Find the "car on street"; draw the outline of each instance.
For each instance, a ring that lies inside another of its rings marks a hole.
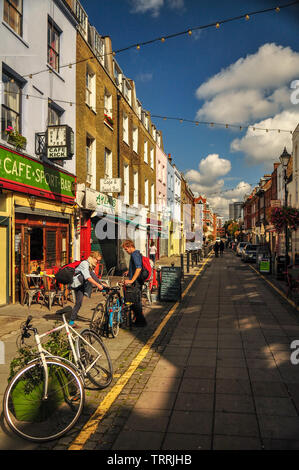
[[[258,245],[248,244],[246,244],[246,245],[243,249],[241,256],[242,261],[247,262],[256,262],[257,252]]]
[[[236,249],[236,255],[241,257],[242,251],[248,243],[249,242],[239,242]]]

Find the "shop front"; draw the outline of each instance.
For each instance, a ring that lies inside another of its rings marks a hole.
[[[1,293],[0,304],[20,302],[22,294],[22,273],[28,274],[39,270],[43,270],[61,266],[69,262],[73,256],[72,248],[73,240],[73,209],[76,179],[74,175],[2,146],[0,146],[0,167],[1,207],[6,208],[7,214],[6,221],[7,231],[0,231],[0,245],[9,249],[9,257],[0,267],[5,268],[8,292],[5,303]],[[0,228],[2,213],[0,210]]]

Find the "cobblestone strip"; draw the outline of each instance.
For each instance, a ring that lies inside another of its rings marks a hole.
[[[83,450],[109,450],[120,432],[151,375],[182,315],[182,309],[185,308],[188,298],[186,297],[178,309],[172,316],[163,330],[152,346],[147,355],[140,364],[102,420],[97,431],[91,436],[84,446]],[[152,335],[158,326],[173,306],[175,303],[166,303],[155,311],[155,319],[151,326],[133,333],[137,335],[123,352],[118,359],[113,365],[114,371],[114,379],[109,388],[101,391],[90,390],[86,390],[86,400],[84,410],[75,427],[64,437],[58,440],[43,444],[38,446],[38,450],[67,450],[70,445],[96,410],[105,397],[116,383],[120,375],[124,373],[147,341]],[[189,275],[184,277],[182,288],[183,291],[192,280],[193,276]],[[205,268],[201,274],[205,273]],[[113,341],[117,341],[116,337]]]

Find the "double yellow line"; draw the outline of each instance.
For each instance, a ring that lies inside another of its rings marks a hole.
[[[95,433],[98,427],[100,422],[111,406],[123,389],[139,365],[146,356],[154,342],[160,334],[163,329],[180,304],[180,301],[177,301],[165,317],[153,334],[134,359],[125,373],[121,376],[117,382],[99,405],[97,409],[86,424],[84,426],[79,434],[71,444],[68,450],[82,450],[85,444],[91,436],[91,435]],[[210,260],[211,253],[210,253],[198,272],[194,276],[192,280],[188,285],[182,294],[182,299],[186,296],[197,278],[201,273],[206,264]]]

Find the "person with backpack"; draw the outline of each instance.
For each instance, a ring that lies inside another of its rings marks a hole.
[[[73,280],[71,286],[74,290],[75,294],[75,306],[73,307],[69,323],[71,326],[76,327],[75,322],[77,318],[78,313],[82,305],[83,300],[84,296],[91,297],[92,288],[93,286],[98,287],[101,292],[105,287],[109,287],[105,283],[101,283],[96,275],[93,271],[102,258],[101,254],[97,251],[92,251],[87,259],[82,261],[75,269]]]
[[[142,287],[145,280],[146,273],[144,275],[142,255],[139,250],[136,250],[134,243],[130,240],[126,240],[122,243],[122,247],[130,256],[129,270],[124,273],[124,275],[128,275],[128,279],[124,281],[125,286],[130,286],[130,288],[134,290],[134,296],[135,300],[132,307],[134,311],[136,319],[134,325],[137,327],[143,327],[147,325],[147,323],[142,311]]]

